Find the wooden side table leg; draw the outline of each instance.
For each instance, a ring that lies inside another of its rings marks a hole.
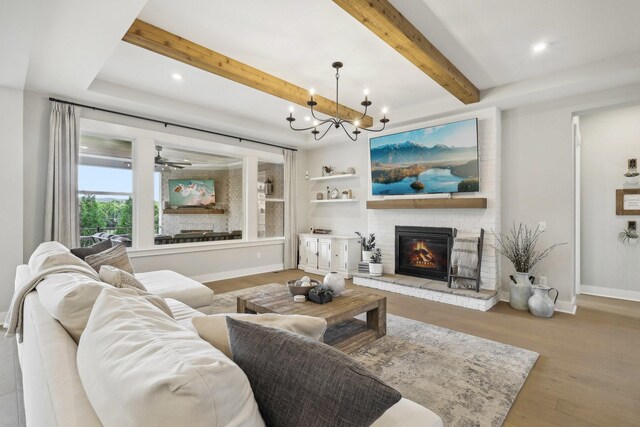
[[[386,308],[386,298],[382,298],[378,303],[378,307],[374,309],[367,312],[367,328],[377,331],[377,337],[379,338],[386,335],[386,319],[387,315]]]
[[[237,298],[237,313],[246,313],[246,307],[245,302],[243,299],[239,298]]]

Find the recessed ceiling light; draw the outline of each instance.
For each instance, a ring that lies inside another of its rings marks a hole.
[[[171,76],[174,80],[179,81],[183,79],[182,75],[178,73],[173,73]]]
[[[533,45],[532,50],[533,52],[538,53],[543,51],[547,49],[548,47],[548,43],[544,42],[540,42]]]

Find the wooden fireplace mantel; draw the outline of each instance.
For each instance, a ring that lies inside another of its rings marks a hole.
[[[408,199],[386,200],[371,200],[367,201],[367,209],[487,209],[487,198],[464,198],[434,199]]]

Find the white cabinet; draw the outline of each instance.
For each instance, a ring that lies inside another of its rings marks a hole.
[[[346,278],[350,278],[352,273],[356,271],[360,257],[361,252],[357,237],[334,235],[300,234],[299,246],[300,262],[298,268],[307,272],[322,275],[332,271],[338,272]]]

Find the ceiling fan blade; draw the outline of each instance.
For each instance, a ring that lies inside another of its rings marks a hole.
[[[184,166],[179,165],[181,164],[176,164],[172,162],[167,162],[166,165],[167,166],[174,168],[180,169],[184,169]]]
[[[167,160],[166,162],[167,164],[182,165],[192,165],[192,163],[188,161],[173,161]]]

